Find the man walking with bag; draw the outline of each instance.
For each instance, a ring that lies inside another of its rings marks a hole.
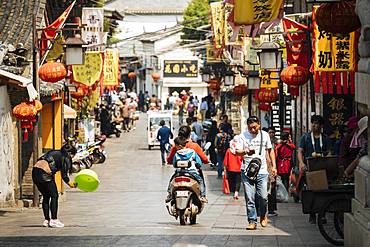
[[[260,222],[262,227],[266,227],[268,222],[267,215],[267,199],[268,193],[267,189],[269,172],[268,174],[266,155],[268,155],[272,163],[272,167],[271,171],[275,177],[276,173],[276,167],[275,156],[269,136],[267,132],[261,130],[260,120],[256,116],[252,116],[247,119],[247,125],[248,129],[243,133],[238,136],[236,146],[234,152],[238,155],[243,157],[243,161],[241,169],[242,181],[244,187],[246,204],[247,217],[248,223],[247,230],[255,230],[257,227],[257,218],[256,201],[258,200],[260,216]]]

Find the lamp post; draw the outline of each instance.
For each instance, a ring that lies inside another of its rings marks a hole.
[[[257,48],[261,51],[257,52],[259,59],[260,64],[260,68],[263,70],[275,70],[280,72],[282,68],[282,51],[279,49],[281,48],[279,44],[275,42],[264,42]],[[284,104],[283,83],[279,77],[279,119],[280,131],[284,130],[283,129],[284,121]]]
[[[81,38],[80,34],[77,34],[73,37],[71,37],[67,38],[66,42],[63,44],[65,49],[65,61],[66,65],[80,65],[84,64],[84,59],[85,55],[86,47],[84,47],[86,44]]]
[[[259,89],[260,85],[260,80],[259,71],[249,71],[247,75],[248,85],[248,112],[250,117],[252,114],[252,91],[255,90]]]
[[[201,73],[202,75],[202,81],[205,82],[209,82],[211,74],[211,73],[210,69],[206,66],[202,69]]]
[[[225,72],[224,77],[224,86],[233,86],[235,82],[235,75],[233,71],[229,70]]]

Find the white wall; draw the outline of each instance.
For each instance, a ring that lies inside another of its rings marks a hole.
[[[14,153],[14,144],[13,131],[14,133],[12,122],[11,108],[8,95],[6,86],[0,86],[0,150],[0,204],[6,201],[10,201],[14,200],[14,159],[13,161]]]

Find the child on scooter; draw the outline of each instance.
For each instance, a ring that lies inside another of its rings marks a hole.
[[[180,160],[183,161],[193,160],[191,167],[185,169],[186,172],[190,173],[199,184],[200,188],[200,200],[205,203],[207,203],[205,183],[204,180],[199,173],[197,168],[201,168],[202,162],[198,154],[192,149],[186,148],[187,139],[181,136],[177,136],[174,140],[175,145],[177,150],[175,156],[174,156],[172,164],[176,164],[176,162]],[[172,200],[171,189],[171,182],[172,178],[171,177],[170,182],[168,188],[168,195],[166,199],[166,203]]]

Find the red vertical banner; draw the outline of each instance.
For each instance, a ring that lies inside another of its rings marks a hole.
[[[320,93],[320,84],[321,86],[320,79],[320,72],[316,71],[314,73],[315,92],[316,93]]]
[[[349,73],[350,77],[350,92],[352,95],[355,94],[355,73],[354,71],[350,71]]]
[[[343,92],[344,94],[348,94],[348,72],[342,72],[343,78]]]
[[[334,85],[333,80],[333,74],[330,70],[328,73],[327,71],[328,77],[328,92],[329,94],[333,94],[334,93],[333,90],[333,83]]]
[[[335,73],[335,77],[336,93],[338,94],[342,94],[342,87],[341,72],[337,71]]]
[[[327,94],[328,93],[327,82],[327,73],[325,72],[321,72],[322,85],[323,91],[322,89],[323,94]]]

